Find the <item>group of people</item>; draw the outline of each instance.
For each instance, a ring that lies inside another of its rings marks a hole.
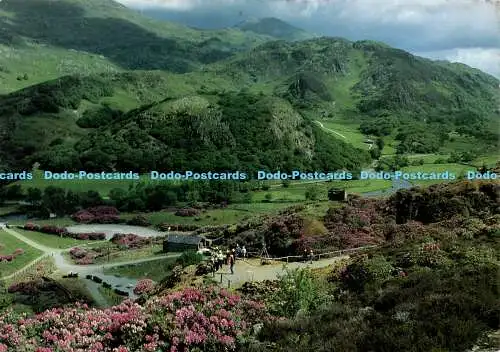
[[[311,264],[312,263],[314,259],[314,253],[312,249],[311,248],[308,252],[307,249],[304,249],[303,256],[303,260],[305,261],[309,260]]]
[[[234,266],[237,258],[242,258],[240,257],[246,258],[247,254],[247,251],[245,247],[246,246],[240,247],[238,243],[235,249],[227,250],[225,256],[223,253],[217,246],[212,250],[211,261],[214,272],[222,268],[225,260],[229,267],[231,274],[234,274]]]

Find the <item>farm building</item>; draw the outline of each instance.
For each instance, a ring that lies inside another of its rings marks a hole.
[[[163,252],[180,252],[188,250],[194,250],[196,251],[210,246],[212,241],[207,239],[203,236],[191,235],[168,235],[167,239],[163,243]]]
[[[328,191],[328,199],[331,201],[346,201],[347,199],[347,191],[346,193],[345,189],[335,188],[330,188]]]

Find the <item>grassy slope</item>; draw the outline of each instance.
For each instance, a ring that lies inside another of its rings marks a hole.
[[[4,231],[0,231],[0,244],[3,246],[0,250],[0,255],[9,255],[13,253],[16,249],[20,248],[24,250],[24,253],[18,256],[11,262],[0,262],[0,276],[4,276],[12,274],[26,265],[38,257],[42,255],[41,251],[28,245],[14,237],[8,233]]]
[[[227,56],[225,52],[237,51],[254,46],[273,38],[268,36],[232,29],[205,31],[200,31],[174,23],[150,19],[113,1],[107,0],[92,1],[72,0],[5,0],[0,3],[0,28],[3,32],[0,38],[0,94],[9,92],[67,74],[107,72],[133,68],[164,68],[183,71],[194,69],[210,54],[215,58]],[[164,54],[158,53],[162,46],[169,46],[177,49],[168,51]],[[179,45],[199,54],[185,55]],[[26,73],[27,79],[16,79]],[[133,58],[139,54],[138,60]]]

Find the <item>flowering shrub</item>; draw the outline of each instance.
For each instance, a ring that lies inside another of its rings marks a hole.
[[[200,215],[200,211],[198,209],[190,208],[184,208],[177,210],[175,213],[176,216],[187,217],[197,216]]]
[[[170,228],[171,231],[194,231],[200,228],[201,226],[193,224],[176,224],[174,225],[166,223],[163,223],[157,226],[162,231],[166,231]]]
[[[39,281],[34,280],[32,281],[23,282],[15,283],[13,284],[8,287],[8,292],[11,293],[15,293],[17,292],[29,295],[33,295],[37,293],[39,289],[40,283]]]
[[[104,240],[106,236],[104,233],[81,233],[77,234],[68,232],[66,228],[60,228],[56,226],[48,225],[41,226],[30,223],[26,223],[23,228],[24,230],[40,232],[47,234],[57,235],[59,236],[66,237],[83,240]]]
[[[72,259],[74,259],[76,264],[82,265],[86,265],[93,264],[95,256],[96,258],[96,253],[83,249],[76,247],[72,248],[69,252]]]
[[[136,295],[141,295],[146,293],[150,293],[155,287],[155,283],[153,280],[149,279],[141,279],[143,280],[139,280],[136,286],[133,291]]]
[[[133,234],[115,234],[111,240],[111,242],[115,244],[124,246],[128,248],[139,248],[149,243],[149,239],[145,237],[140,236]]]
[[[127,221],[127,225],[140,226],[146,227],[151,225],[151,223],[145,216],[139,215]]]
[[[75,221],[79,223],[91,223],[95,218],[95,216],[93,214],[86,210],[80,210],[72,215],[71,218]]]
[[[10,262],[15,259],[18,255],[20,255],[24,253],[24,250],[20,248],[18,248],[10,255],[0,255],[0,262]]]
[[[75,212],[71,217],[74,221],[82,223],[115,223],[120,221],[119,216],[119,212],[116,208],[108,206],[97,206]]]
[[[138,352],[157,351],[185,352],[202,350],[223,351],[234,351],[237,347],[237,338],[247,336],[253,325],[266,319],[267,315],[262,304],[242,299],[225,291],[212,288],[201,290],[191,288],[165,296],[153,298],[142,306],[129,300],[124,301],[120,305],[105,309],[90,309],[85,305],[78,304],[72,307],[52,309],[30,317],[25,314],[19,315],[11,311],[0,315],[0,351],[14,350],[19,352],[32,351],[44,352],[55,351],[75,352],[80,351]]]

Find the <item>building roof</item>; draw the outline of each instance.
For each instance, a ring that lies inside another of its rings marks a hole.
[[[206,238],[202,236],[196,235],[168,235],[167,240],[170,243],[187,244],[198,245],[202,240],[206,240]]]

